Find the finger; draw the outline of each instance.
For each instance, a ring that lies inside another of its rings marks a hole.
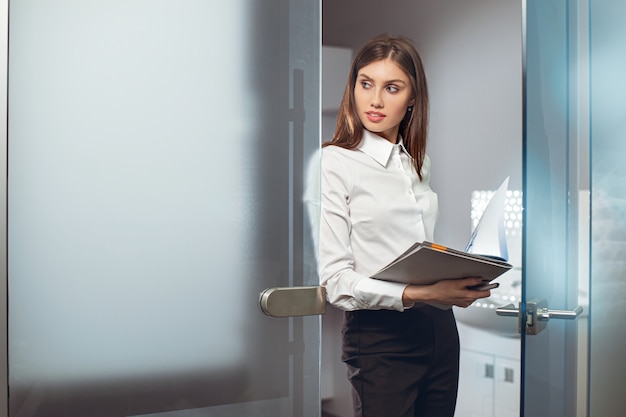
[[[491,295],[491,291],[489,290],[470,290],[472,293],[473,297],[475,297],[475,299],[484,298],[486,298],[490,296]]]
[[[473,277],[468,279],[475,284],[472,285],[476,285],[481,283],[484,282],[483,278],[479,277]]]

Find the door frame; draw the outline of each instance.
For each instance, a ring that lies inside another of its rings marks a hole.
[[[0,79],[4,80],[0,84],[0,97],[5,97],[0,102],[0,114],[4,115],[0,124],[0,169],[4,174],[4,178],[1,182],[0,201],[0,226],[1,234],[4,238],[0,240],[0,272],[4,285],[0,285],[0,335],[2,347],[0,351],[0,366],[2,370],[0,377],[0,385],[6,388],[6,393],[0,397],[0,417],[8,417],[8,320],[7,309],[8,305],[7,292],[8,281],[7,270],[7,174],[7,139],[8,133],[7,129],[8,117],[7,107],[8,95],[8,35],[9,25],[8,16],[9,0],[0,0]]]

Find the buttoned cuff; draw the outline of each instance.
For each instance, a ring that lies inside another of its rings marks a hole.
[[[414,306],[404,306],[402,300],[403,291],[408,285],[398,283],[390,282],[369,278],[365,278],[358,281],[354,289],[355,298],[367,309],[377,310],[378,309],[388,309],[392,310],[403,311]]]

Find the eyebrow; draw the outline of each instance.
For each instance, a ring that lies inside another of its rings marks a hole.
[[[390,80],[384,81],[384,84],[396,83],[397,84],[399,83],[407,85],[406,84],[406,82],[400,79],[394,79]],[[359,73],[357,76],[357,78],[363,78],[367,80],[373,81],[373,79],[367,75],[363,73]]]

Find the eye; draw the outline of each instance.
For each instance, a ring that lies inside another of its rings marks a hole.
[[[385,88],[391,93],[396,93],[400,90],[399,89],[397,86],[393,85],[389,85]]]
[[[360,83],[363,89],[370,89],[372,86],[372,84],[367,81],[361,81]]]

